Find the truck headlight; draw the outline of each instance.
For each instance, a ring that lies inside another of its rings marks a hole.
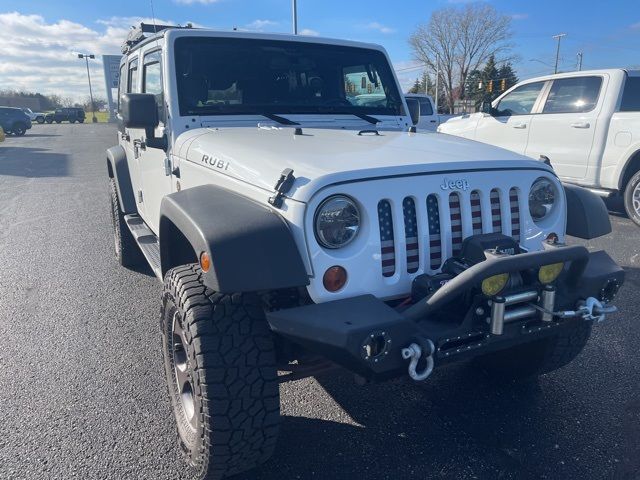
[[[534,182],[529,193],[529,210],[532,218],[536,223],[544,219],[550,214],[554,207],[556,202],[556,186],[548,179],[540,177]]]
[[[327,198],[320,205],[316,211],[314,222],[315,236],[320,245],[326,248],[333,249],[342,248],[354,240],[360,227],[360,212],[355,202],[347,196],[341,195],[336,195]]]

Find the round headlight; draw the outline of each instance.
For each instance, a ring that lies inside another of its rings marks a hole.
[[[356,236],[360,226],[360,213],[358,208],[354,201],[347,197],[342,195],[335,195],[324,200],[317,210],[315,216],[315,234],[318,241],[323,247],[333,249],[344,247],[352,241]]]
[[[529,209],[531,216],[534,221],[540,221],[547,217],[551,213],[556,201],[556,189],[554,185],[549,179],[543,178],[539,178],[532,185],[529,195]]]

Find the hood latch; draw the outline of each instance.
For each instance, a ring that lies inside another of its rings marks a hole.
[[[268,199],[269,204],[270,204],[277,208],[281,208],[283,202],[283,198],[286,193],[290,190],[293,185],[295,178],[293,174],[293,171],[290,167],[282,171],[281,175],[274,188],[276,194]]]

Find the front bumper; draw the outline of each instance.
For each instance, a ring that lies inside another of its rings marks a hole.
[[[489,260],[474,265],[451,280],[429,297],[405,309],[392,307],[372,295],[367,295],[271,312],[266,315],[273,331],[369,379],[384,379],[402,375],[408,368],[402,351],[414,343],[433,343],[433,358],[435,366],[503,349],[552,335],[560,329],[574,328],[581,322],[589,321],[587,315],[560,315],[560,311],[573,310],[589,297],[607,302],[624,281],[624,271],[603,251],[590,253],[582,246],[560,246],[537,252],[532,252]],[[486,278],[501,273],[521,273],[559,262],[565,262],[565,268],[553,285],[522,285],[512,291],[499,294],[505,298],[488,298],[478,292],[478,285]],[[494,302],[508,300],[500,315],[495,313]],[[501,320],[500,328],[495,328],[496,318]],[[554,292],[550,298],[545,290]]]

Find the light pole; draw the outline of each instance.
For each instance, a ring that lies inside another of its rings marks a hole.
[[[297,2],[296,0],[292,0],[292,7],[293,27],[293,34],[296,35],[298,34],[297,15]]]
[[[582,70],[583,56],[583,52],[578,52],[577,55],[578,63],[577,61],[578,67],[578,71],[580,71]]]
[[[88,64],[88,59],[95,59],[95,54],[85,54],[79,53],[78,56],[79,59],[85,59],[88,79],[90,95],[90,99],[92,110],[92,122],[97,124],[97,119],[95,115],[95,104],[93,99],[91,81],[90,76],[90,72]]]
[[[563,33],[555,35],[551,38],[557,39],[557,47],[555,65],[554,74],[556,74],[558,70],[558,63],[559,59],[560,47],[561,38],[567,35],[565,34],[567,33]]]

